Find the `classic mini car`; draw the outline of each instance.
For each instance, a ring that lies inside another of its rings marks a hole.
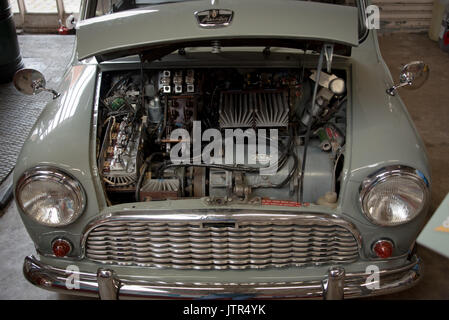
[[[424,146],[396,89],[420,87],[430,73],[427,64],[417,61],[405,65],[396,86],[379,52],[376,31],[370,28],[365,1],[282,1],[258,0],[196,1],[132,0],[116,1],[82,0],[73,58],[58,89],[46,89],[44,76],[36,70],[24,69],[15,74],[15,86],[28,95],[48,90],[53,96],[29,134],[14,171],[14,191],[18,210],[39,255],[25,257],[24,277],[41,288],[104,298],[347,298],[386,294],[412,287],[421,277],[421,263],[415,251],[415,240],[426,218],[429,202],[430,174]]]

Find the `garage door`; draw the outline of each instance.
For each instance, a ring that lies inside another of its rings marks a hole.
[[[380,7],[381,28],[380,32],[427,32],[429,28],[432,16],[433,0],[374,0],[372,3]]]

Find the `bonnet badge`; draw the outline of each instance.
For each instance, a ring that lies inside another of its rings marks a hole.
[[[224,27],[230,25],[234,14],[232,10],[224,9],[209,9],[211,10],[206,10],[195,13],[199,26],[205,28],[211,28]]]

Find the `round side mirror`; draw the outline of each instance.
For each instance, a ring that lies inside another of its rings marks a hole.
[[[18,91],[24,94],[29,95],[35,95],[43,91],[49,92],[53,94],[53,99],[57,98],[61,95],[54,90],[46,88],[46,81],[44,76],[39,71],[32,69],[21,69],[15,73],[13,80],[14,85]]]
[[[416,89],[422,86],[428,79],[430,70],[428,65],[421,61],[415,61],[405,65],[401,70],[400,76],[399,78],[400,82],[398,85],[394,85],[390,88],[385,91],[390,95],[394,96],[398,88],[404,87],[408,87],[410,89]]]
[[[429,72],[430,70],[428,65],[421,61],[415,61],[405,65],[401,70],[400,77],[400,84],[405,83],[408,85],[404,87],[411,89],[416,89],[422,86],[427,80],[429,76]]]
[[[21,69],[15,73],[13,80],[14,85],[18,91],[24,94],[30,95],[34,95],[39,93],[44,90],[46,85],[46,81],[43,75],[39,71],[32,69]]]

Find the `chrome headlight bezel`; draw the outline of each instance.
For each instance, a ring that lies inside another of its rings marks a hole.
[[[69,225],[76,221],[84,212],[87,204],[87,199],[85,191],[80,182],[72,175],[58,168],[49,166],[38,166],[33,168],[26,170],[22,175],[17,182],[15,190],[15,196],[17,204],[24,214],[38,224],[51,227],[60,227]],[[64,185],[64,187],[69,188],[73,193],[75,200],[79,202],[80,205],[78,210],[69,221],[58,223],[47,223],[36,218],[32,213],[28,212],[23,203],[20,195],[24,187],[30,183],[37,181],[50,181],[59,184]]]
[[[363,180],[360,186],[359,193],[359,204],[362,211],[367,219],[374,224],[386,227],[390,227],[402,225],[408,223],[413,220],[423,212],[426,210],[430,202],[430,193],[429,182],[422,172],[411,167],[399,165],[385,167],[370,175]],[[392,177],[400,177],[408,179],[414,182],[422,189],[424,198],[420,210],[412,217],[406,221],[395,223],[387,223],[376,220],[369,212],[365,201],[370,192],[374,189],[374,187]]]

